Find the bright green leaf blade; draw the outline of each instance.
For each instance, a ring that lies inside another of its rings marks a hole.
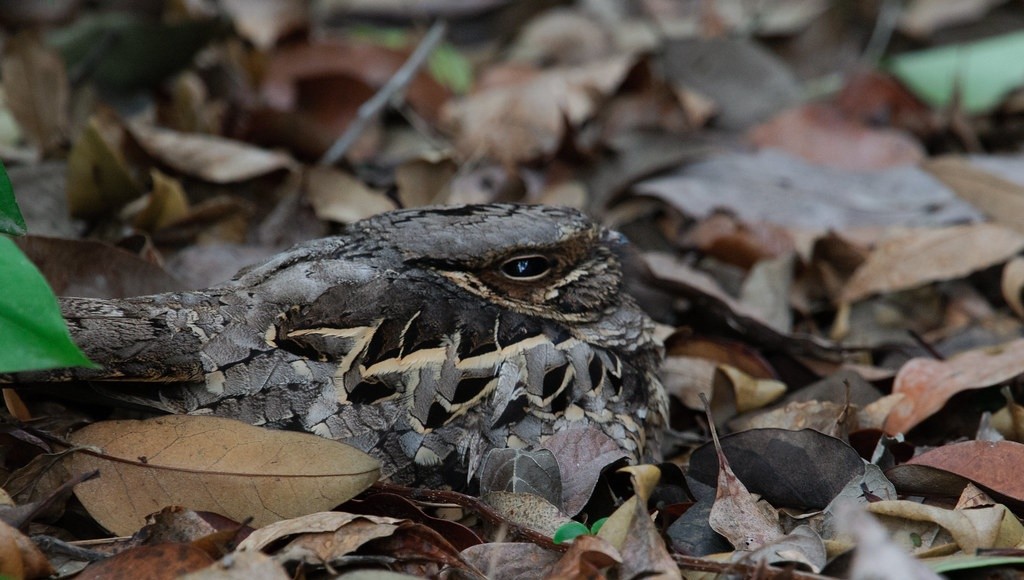
[[[69,332],[61,315],[57,301],[42,275],[9,238],[0,236],[0,297],[0,373],[4,373],[74,366],[96,367],[78,348],[72,341]]]
[[[970,114],[984,113],[999,105],[1009,92],[1024,86],[1024,32],[1017,32],[966,44],[949,46],[903,54],[892,59],[886,67],[909,88],[932,107],[941,108],[949,106],[957,93],[963,110]]]
[[[553,540],[555,544],[559,544],[569,542],[573,540],[578,536],[588,534],[589,532],[588,528],[583,523],[572,521],[563,525],[558,528],[553,536]]]
[[[601,528],[608,519],[608,517],[604,517],[595,521],[592,525],[590,529],[590,534],[597,535]]]
[[[24,219],[15,200],[11,183],[4,167],[0,162],[0,234],[20,235],[24,235],[27,230]]]

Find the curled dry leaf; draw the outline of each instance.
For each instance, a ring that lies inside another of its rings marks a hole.
[[[335,532],[342,529],[354,521],[360,519],[380,525],[396,526],[404,520],[386,517],[355,514],[343,512],[318,512],[272,523],[255,531],[239,544],[238,551],[254,551],[261,550],[272,543],[285,537],[311,533]]]
[[[557,432],[546,440],[543,446],[554,454],[557,461],[562,483],[562,505],[565,512],[571,515],[577,514],[587,505],[604,469],[616,462],[627,458],[621,447],[611,438],[594,425],[579,429],[570,429]]]
[[[990,387],[1024,374],[1024,339],[1019,339],[993,347],[985,347],[963,352],[945,361],[940,361],[928,358],[915,358],[902,365],[893,383],[893,394],[900,394],[904,397],[891,411],[886,419],[884,429],[888,434],[905,433],[941,409],[952,396],[967,390]]]
[[[554,152],[563,138],[567,123],[574,128],[594,115],[600,102],[620,85],[634,65],[635,58],[627,56],[604,60],[577,67],[557,68],[530,77],[525,81],[493,87],[448,104],[441,114],[455,134],[455,145],[465,155],[471,157],[486,156],[509,165],[537,158]]]
[[[0,576],[7,578],[39,578],[53,575],[55,571],[44,555],[35,545],[29,537],[0,519]]]
[[[306,169],[306,196],[313,207],[317,217],[324,220],[342,223],[348,223],[384,212],[397,209],[395,203],[382,192],[373,190],[358,179],[347,173],[332,167],[315,166]]]
[[[989,223],[981,223],[935,229],[922,229],[899,234],[883,240],[854,274],[841,295],[842,302],[855,302],[873,294],[906,290],[937,281],[959,278],[988,267],[1007,261],[1024,248],[1024,235],[1006,227]]]
[[[1006,264],[1003,271],[1001,283],[1001,289],[1003,297],[1016,315],[1024,320],[1024,257],[1015,257]]]
[[[599,538],[606,541],[618,550],[623,559],[619,569],[620,577],[629,578],[640,576],[653,575],[663,578],[680,578],[680,572],[670,555],[664,542],[647,511],[647,502],[660,478],[660,470],[654,465],[637,465],[623,468],[619,470],[630,474],[633,484],[635,495],[622,504],[606,521],[597,534]]]
[[[580,535],[572,543],[569,549],[549,571],[547,578],[603,578],[602,569],[622,563],[623,559],[618,550],[607,541],[599,537],[591,535]]]
[[[975,165],[965,158],[954,156],[943,156],[924,162],[923,167],[956,192],[958,196],[983,212],[994,222],[1024,233],[1024,186],[1004,178]]]
[[[129,128],[131,134],[139,143],[145,151],[176,171],[217,184],[229,184],[247,180],[281,170],[291,170],[295,165],[294,159],[283,153],[267,150],[218,136],[184,133],[156,127],[140,123],[133,123]]]
[[[100,217],[138,197],[143,193],[143,189],[130,172],[121,149],[124,136],[123,126],[106,115],[93,115],[73,145],[68,157],[67,193],[69,211],[73,217],[82,218]]]
[[[76,452],[70,460],[70,469],[74,474],[100,469],[101,477],[77,486],[74,492],[97,522],[120,535],[130,534],[144,524],[145,516],[169,505],[183,505],[194,509],[211,511],[240,521],[252,516],[257,527],[282,519],[327,509],[346,501],[376,481],[379,476],[379,463],[362,452],[338,442],[303,433],[262,429],[234,420],[205,416],[170,416],[141,421],[110,421],[93,424],[71,435],[72,443],[99,449]]]

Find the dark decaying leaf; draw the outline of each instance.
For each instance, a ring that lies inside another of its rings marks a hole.
[[[26,236],[15,240],[19,247],[41,272],[55,293],[62,296],[102,298],[116,298],[145,295],[185,289],[183,285],[159,266],[125,250],[95,240],[69,240],[37,236]]]
[[[492,450],[485,456],[480,477],[480,492],[483,497],[492,492],[505,492],[533,494],[560,508],[562,504],[562,483],[558,463],[553,453],[545,448],[534,451],[506,448]]]
[[[843,441],[810,429],[795,431],[779,429],[754,429],[721,437],[722,449],[738,477],[751,492],[758,494],[774,506],[779,507],[822,509],[840,492],[850,479],[863,473],[863,462],[855,450]],[[718,478],[718,461],[713,444],[707,443],[694,451],[687,474],[687,482],[696,481],[713,489]],[[697,495],[700,487],[691,486],[691,490]]]

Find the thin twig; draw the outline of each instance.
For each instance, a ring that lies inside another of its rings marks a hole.
[[[328,166],[336,164],[347,152],[365,130],[371,121],[376,118],[396,94],[410,83],[416,73],[447,33],[447,22],[440,20],[434,23],[411,55],[396,72],[374,96],[359,107],[356,118],[351,122],[344,132],[321,157],[319,164]]]

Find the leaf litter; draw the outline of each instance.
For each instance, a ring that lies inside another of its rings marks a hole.
[[[952,569],[1019,570],[1022,447],[1021,376],[1024,168],[1019,152],[1019,34],[984,33],[1019,5],[910,3],[894,19],[866,6],[856,22],[818,2],[711,2],[694,11],[669,3],[580,2],[512,11],[510,3],[303,3],[263,0],[257,3],[226,2],[219,16],[196,3],[170,3],[162,15],[126,8],[104,14],[80,2],[56,15],[0,10],[5,45],[0,65],[0,150],[31,235],[17,242],[58,292],[106,298],[220,282],[250,262],[383,210],[437,203],[504,201],[573,204],[627,234],[638,249],[626,262],[628,292],[655,318],[668,349],[660,374],[671,399],[664,463],[628,467],[613,441],[591,429],[560,431],[537,449],[498,457],[474,493],[402,488],[378,481],[371,465],[327,441],[233,424],[216,436],[186,435],[209,416],[126,421],[67,398],[4,390],[11,416],[31,423],[0,432],[0,462],[16,528],[0,532],[0,573],[27,578],[78,571],[96,575],[134,570],[228,577],[324,577],[382,567],[409,574],[507,578],[712,574],[924,578]],[[370,118],[342,163],[329,167],[312,165],[415,50],[427,19],[452,23],[436,55]],[[963,50],[957,43],[990,52],[995,67],[974,67],[951,87],[947,70]],[[572,520],[588,531],[567,545],[551,541],[560,524]],[[76,500],[53,491],[97,467],[101,477],[75,484]],[[869,47],[866,23],[894,36],[889,45]],[[20,220],[0,194],[0,223]],[[69,454],[59,440],[75,429]],[[952,36],[951,25],[977,28]],[[891,67],[870,66],[883,55]]]

